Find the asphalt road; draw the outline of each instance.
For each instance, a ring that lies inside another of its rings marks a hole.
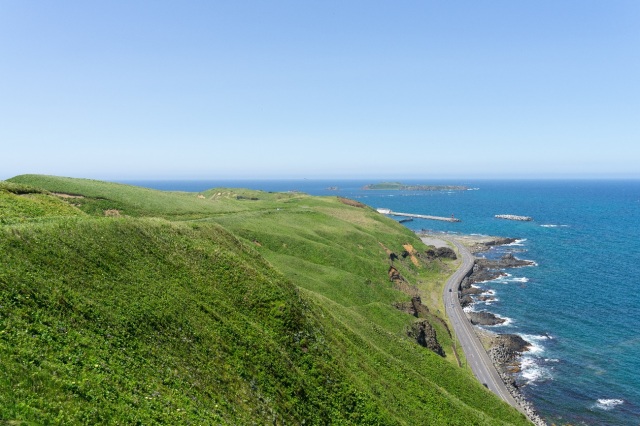
[[[495,394],[514,407],[524,413],[522,408],[511,395],[502,381],[489,357],[475,333],[471,324],[463,311],[458,298],[458,289],[460,283],[473,267],[474,257],[466,247],[454,240],[447,240],[456,246],[462,258],[461,266],[448,280],[445,285],[444,294],[445,309],[466,357],[468,363],[477,379]]]

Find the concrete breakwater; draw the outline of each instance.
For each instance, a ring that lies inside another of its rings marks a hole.
[[[498,214],[494,216],[496,217],[495,218],[511,220],[520,221],[532,221],[533,219],[532,217],[526,216],[522,216],[507,214]]]
[[[454,217],[453,216],[449,217],[443,217],[437,216],[416,214],[395,212],[389,209],[379,208],[378,207],[377,211],[382,214],[412,218],[424,219],[444,221],[451,222],[461,222],[461,220]]]

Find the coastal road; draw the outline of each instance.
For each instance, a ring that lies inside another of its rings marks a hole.
[[[467,318],[460,304],[458,293],[460,283],[470,272],[474,264],[474,257],[466,247],[454,240],[445,239],[457,248],[463,262],[453,275],[447,280],[444,290],[444,299],[446,313],[449,318],[466,357],[467,362],[477,379],[491,391],[505,401],[525,414],[522,408],[511,395],[504,384],[492,362],[476,334],[470,322]]]

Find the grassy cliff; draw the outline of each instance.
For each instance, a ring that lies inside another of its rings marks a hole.
[[[27,175],[0,184],[0,357],[0,420],[38,423],[309,424],[528,424],[525,418],[482,387],[466,368],[460,368],[452,350],[453,340],[442,317],[441,286],[456,264],[448,261],[428,261],[419,255],[423,244],[405,228],[366,207],[335,198],[218,188],[198,194],[164,192],[98,181]],[[416,318],[396,308],[418,293],[429,311],[421,316],[431,322],[446,356],[442,357],[418,345],[406,335]],[[389,252],[400,255],[392,264],[402,279],[391,282]]]

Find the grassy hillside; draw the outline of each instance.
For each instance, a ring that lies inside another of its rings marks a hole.
[[[55,194],[59,199],[70,201],[82,211],[92,215],[103,216],[160,217],[175,220],[183,220],[204,218],[226,213],[251,210],[256,207],[250,198],[255,198],[257,191],[220,189],[200,194],[194,193],[161,191],[128,185],[92,180],[36,175],[21,175],[9,180],[9,183],[46,189],[50,193]],[[295,197],[288,194],[274,194],[260,193],[263,201]]]
[[[423,244],[407,229],[365,207],[332,198],[218,188],[199,194],[161,192],[104,182],[23,175],[4,185],[32,185],[48,201],[68,206],[71,217],[52,216],[44,221],[36,215],[0,225],[0,295],[0,354],[5,361],[0,368],[0,419],[53,423],[91,423],[302,424],[460,424],[528,424],[524,417],[481,387],[466,368],[460,368],[452,352],[452,340],[441,318],[440,286],[455,264],[408,255],[392,262],[403,278],[401,285],[389,281],[389,251],[400,255],[409,243],[419,252]],[[440,357],[407,337],[407,330],[416,319],[393,306],[408,301],[414,292],[419,292],[446,356]],[[0,202],[17,194],[0,190]],[[105,211],[119,210],[120,218],[105,217]]]
[[[77,216],[84,214],[74,206],[40,189],[28,186],[8,182],[0,181],[0,224],[23,222],[29,220],[65,216]]]

